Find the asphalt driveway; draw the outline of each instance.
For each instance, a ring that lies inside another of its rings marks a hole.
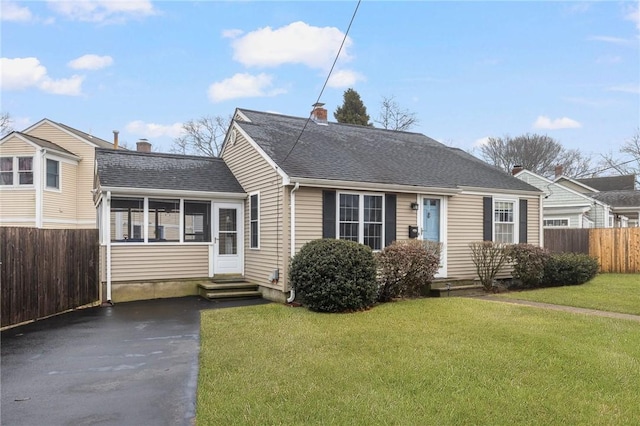
[[[200,310],[268,303],[263,300],[212,302],[196,297],[189,297],[117,304],[112,307],[102,307],[80,310],[4,331],[1,336],[1,389],[0,423],[5,426],[20,425],[36,426],[45,425],[190,425],[194,423],[198,364]]]

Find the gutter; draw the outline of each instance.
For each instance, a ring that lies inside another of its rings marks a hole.
[[[290,193],[290,233],[291,231],[290,240],[290,254],[292,258],[295,254],[295,192],[300,188],[300,182],[296,182]],[[287,303],[292,303],[295,299],[295,290],[291,287],[289,296],[286,300]]]
[[[402,193],[426,193],[436,195],[454,195],[462,192],[462,188],[454,187],[430,187],[383,183],[350,181],[326,179],[306,178],[296,178],[296,183],[311,187],[329,188],[336,189],[354,190],[375,191],[380,192],[384,191]]]

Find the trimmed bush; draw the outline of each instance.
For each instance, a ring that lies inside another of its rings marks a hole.
[[[413,240],[396,241],[378,254],[377,258],[379,269],[379,286],[378,301],[387,302],[397,298],[409,298],[422,296],[426,293],[433,278],[439,267],[440,255],[440,244],[427,241]]]
[[[534,288],[539,287],[542,283],[544,275],[544,271],[545,265],[550,256],[548,251],[540,247],[529,244],[515,244],[507,248],[506,251],[509,261],[513,263],[512,276],[519,281],[524,288]]]
[[[289,274],[292,285],[303,304],[311,310],[323,312],[342,312],[362,310],[371,307],[377,299],[376,265],[372,250],[367,246],[346,240],[328,239],[323,239],[307,242],[292,260]]]
[[[597,273],[599,267],[597,259],[584,254],[572,253],[560,253],[551,255],[545,265],[543,283],[547,286],[552,286],[575,285],[582,284],[594,278]]]
[[[502,269],[507,260],[506,251],[503,244],[495,243],[491,241],[484,241],[480,242],[473,242],[468,245],[471,251],[471,258],[476,268],[476,272],[481,283],[485,291],[494,291],[495,283],[495,278]]]

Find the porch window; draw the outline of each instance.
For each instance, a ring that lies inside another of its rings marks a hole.
[[[116,242],[143,242],[142,226],[144,222],[144,200],[141,198],[112,198],[111,203],[110,219],[111,225],[111,241]]]
[[[252,194],[250,197],[250,247],[255,249],[259,248],[259,194]]]
[[[557,228],[563,228],[569,227],[569,219],[567,218],[560,218],[556,219],[544,219],[543,221],[543,225],[544,227]]]
[[[211,202],[184,201],[184,242],[211,242]]]
[[[33,157],[2,157],[0,160],[0,185],[12,186],[13,185],[33,185]]]
[[[497,243],[502,243],[511,244],[516,242],[515,235],[515,201],[495,201],[494,206],[494,241]]]
[[[378,250],[382,249],[383,239],[383,195],[340,194],[338,238],[358,242],[369,246],[374,250]]]
[[[60,189],[60,179],[59,177],[60,173],[59,162],[51,159],[46,159],[46,188]]]
[[[149,199],[148,215],[149,221],[149,242],[178,242],[180,239],[180,200]]]

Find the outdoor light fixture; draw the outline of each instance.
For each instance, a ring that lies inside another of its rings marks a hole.
[[[417,211],[419,208],[419,204],[416,202],[412,202],[410,205],[411,209]]]

